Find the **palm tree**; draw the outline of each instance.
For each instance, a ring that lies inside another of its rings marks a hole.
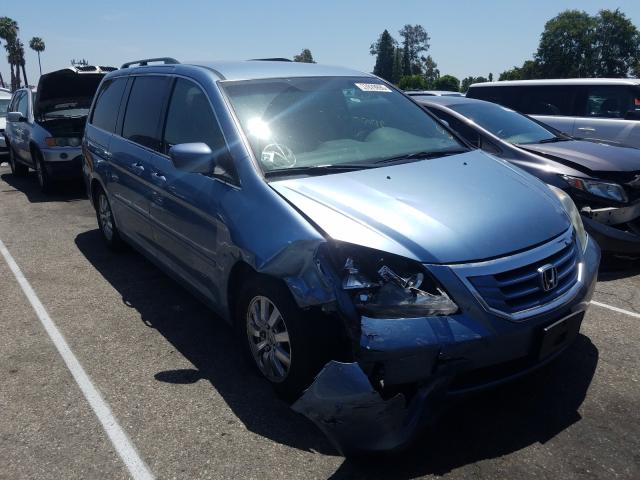
[[[42,75],[41,63],[40,58],[40,53],[44,51],[45,49],[45,44],[41,37],[34,37],[30,40],[29,44],[30,48],[36,52],[37,52],[38,56],[39,67],[40,75]]]
[[[6,87],[6,85],[2,76],[1,71],[0,74],[0,86],[2,87]]]
[[[24,46],[22,42],[17,38],[16,42],[19,64],[21,68],[25,85],[25,88],[29,86],[26,74],[25,63],[25,55]],[[19,71],[18,74],[19,77]]]
[[[11,80],[11,86],[13,90],[19,87],[20,82],[19,67],[20,63],[14,63],[19,57],[16,53],[16,46],[18,31],[18,26],[16,21],[8,17],[0,17],[0,39],[4,40],[10,66]]]
[[[21,59],[20,52],[18,46],[15,42],[11,42],[13,43],[8,43],[5,47],[8,53],[7,57],[11,68],[12,90],[20,89],[20,69]],[[13,68],[13,67],[15,67],[15,73]]]

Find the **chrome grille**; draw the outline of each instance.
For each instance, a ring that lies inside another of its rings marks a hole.
[[[479,276],[468,276],[469,281],[490,308],[509,314],[520,312],[542,306],[551,302],[570,290],[578,280],[578,253],[575,240],[564,244],[558,251],[519,267],[505,271]],[[557,285],[549,291],[544,291],[540,279],[539,268],[546,265],[551,265],[557,269]]]

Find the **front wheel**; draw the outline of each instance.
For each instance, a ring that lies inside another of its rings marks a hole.
[[[100,231],[105,242],[110,249],[115,251],[119,251],[123,249],[124,245],[114,220],[113,214],[111,208],[110,203],[104,190],[100,189],[97,194],[96,209],[97,220]]]
[[[42,192],[46,194],[51,193],[53,185],[53,182],[45,167],[42,155],[37,152],[35,154],[36,171],[39,185]]]
[[[15,157],[15,153],[12,147],[9,145],[9,163],[11,171],[13,175],[22,177],[28,175],[28,167],[18,162]]]
[[[236,324],[241,341],[245,344],[250,361],[273,386],[277,393],[286,400],[293,401],[309,386],[322,365],[311,340],[312,336],[311,327],[313,323],[295,303],[287,287],[267,277],[259,276],[245,283],[240,294],[236,314]]]

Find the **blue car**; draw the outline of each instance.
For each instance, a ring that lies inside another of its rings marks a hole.
[[[511,380],[557,357],[575,338],[593,292],[600,256],[596,243],[586,234],[574,202],[562,191],[469,145],[400,91],[375,76],[346,69],[277,61],[259,61],[182,64],[164,57],[129,63],[104,77],[92,104],[83,141],[84,175],[105,243],[115,251],[128,243],[194,293],[234,327],[247,358],[293,408],[315,422],[343,454],[398,449],[406,444],[448,404],[446,399]]]

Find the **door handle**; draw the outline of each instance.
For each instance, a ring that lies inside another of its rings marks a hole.
[[[595,132],[596,130],[595,128],[589,127],[578,127],[577,130],[582,131],[591,132]]]
[[[142,173],[145,170],[143,165],[141,163],[138,162],[131,164],[130,168],[138,173]]]
[[[165,176],[160,173],[156,172],[154,172],[153,171],[152,176],[156,182],[161,183],[166,183],[167,180]]]

